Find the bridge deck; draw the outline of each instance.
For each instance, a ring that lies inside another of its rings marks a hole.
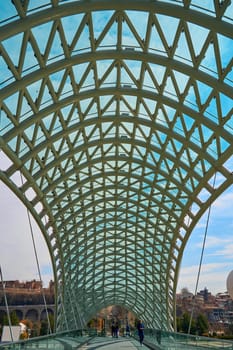
[[[139,342],[137,340],[130,338],[120,338],[116,339],[116,338],[107,337],[101,338],[103,337],[97,337],[99,338],[95,338],[88,343],[88,344],[83,345],[78,349],[81,350],[128,350],[143,349],[148,349],[145,345],[141,346]]]

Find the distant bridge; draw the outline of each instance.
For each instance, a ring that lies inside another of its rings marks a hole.
[[[25,319],[29,319],[32,321],[39,321],[46,320],[47,318],[45,305],[10,305],[9,308],[10,313],[15,311],[17,316],[20,320]],[[47,305],[47,308],[48,314],[54,315],[55,305],[51,304],[53,305]],[[0,317],[3,315],[7,315],[6,307],[4,306],[0,306]]]

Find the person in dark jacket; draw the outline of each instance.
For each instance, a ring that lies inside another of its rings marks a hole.
[[[142,320],[139,320],[138,325],[137,323],[137,327],[139,339],[141,346],[142,346],[144,338],[144,323],[143,325]]]
[[[112,337],[116,336],[115,335],[115,323],[113,322],[111,327],[112,333]]]
[[[130,327],[128,323],[126,326],[126,337],[130,336]]]

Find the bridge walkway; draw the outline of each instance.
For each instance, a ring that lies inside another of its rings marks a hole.
[[[126,338],[120,337],[116,339],[117,338],[107,337],[96,337],[98,338],[94,338],[87,343],[87,344],[83,345],[80,347],[78,347],[78,350],[129,350],[144,349],[148,349],[148,347],[143,344],[141,347],[140,343],[135,339],[131,338]]]

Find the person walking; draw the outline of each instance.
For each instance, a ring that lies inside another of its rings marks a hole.
[[[126,326],[126,337],[130,336],[130,327],[128,323]]]
[[[137,327],[139,339],[141,346],[142,346],[144,338],[144,323],[143,325],[142,320],[139,320],[138,325],[137,323]]]
[[[112,333],[112,337],[116,336],[115,335],[115,324],[113,321],[111,328]]]
[[[115,327],[115,337],[118,338],[119,332],[119,326],[118,322],[116,322]]]

